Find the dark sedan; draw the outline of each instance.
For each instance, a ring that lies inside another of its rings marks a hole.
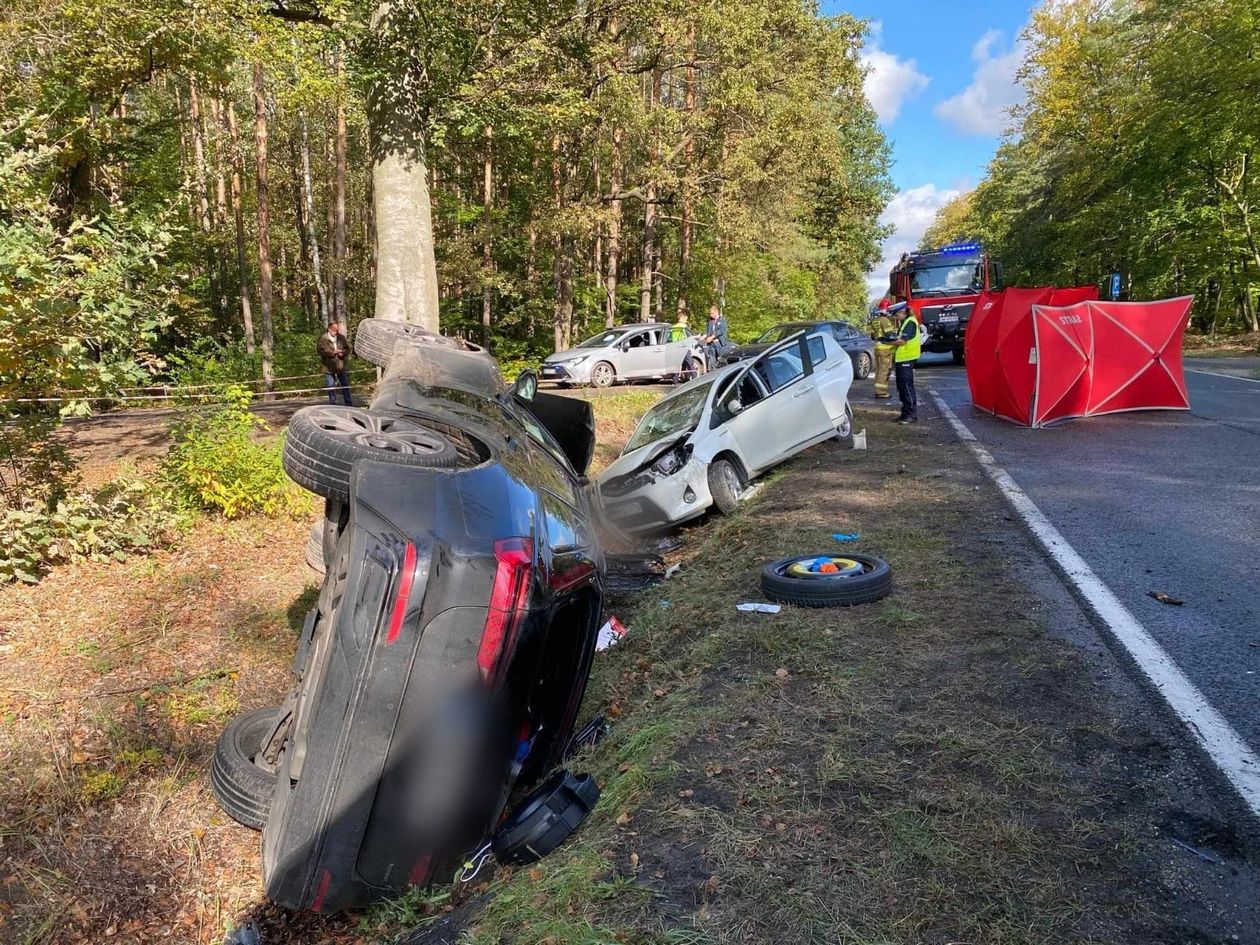
[[[724,356],[723,362],[728,364],[738,362],[762,353],[771,346],[801,331],[813,330],[821,326],[829,328],[836,340],[852,360],[855,379],[867,379],[874,370],[874,343],[870,337],[848,323],[839,321],[809,322],[782,323],[767,330],[753,342],[731,348]]]
[[[304,627],[295,664],[299,681],[256,744],[241,752],[245,779],[218,779],[220,803],[270,775],[270,794],[252,807],[262,825],[263,879],[267,897],[285,906],[329,913],[450,877],[455,865],[497,824],[511,791],[551,769],[568,745],[590,669],[602,610],[604,561],[594,538],[584,474],[593,452],[593,419],[587,402],[538,393],[534,384],[506,390],[494,362],[483,352],[427,335],[380,347],[386,371],[369,408],[321,406],[301,410],[290,423],[284,457],[289,476],[326,499],[331,545],[324,585]]]

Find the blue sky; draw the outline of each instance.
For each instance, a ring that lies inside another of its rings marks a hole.
[[[940,206],[956,194],[973,186],[981,177],[1008,121],[1005,111],[1021,97],[1013,75],[1022,58],[1017,39],[1034,5],[1023,0],[975,0],[945,3],[922,0],[822,0],[825,13],[848,12],[873,21],[864,56],[869,71],[865,87],[893,149],[892,178],[898,190],[884,217],[898,229],[884,246],[884,260],[867,282],[873,296],[885,286],[888,267],[902,252],[914,246]]]

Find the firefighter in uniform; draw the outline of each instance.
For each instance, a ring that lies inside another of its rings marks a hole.
[[[894,346],[880,340],[884,337],[894,335],[897,331],[897,324],[888,313],[890,298],[885,297],[880,300],[877,313],[870,317],[869,333],[875,345],[874,396],[878,399],[890,399],[889,377],[893,370],[893,360]]]
[[[890,307],[889,313],[900,320],[900,327],[891,343],[894,347],[894,369],[898,392],[901,402],[901,415],[897,418],[899,423],[917,423],[917,398],[914,381],[914,369],[921,352],[922,340],[922,328],[915,315],[905,302],[901,301]]]

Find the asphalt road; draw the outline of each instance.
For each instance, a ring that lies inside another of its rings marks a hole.
[[[1001,465],[1255,751],[1260,751],[1260,358],[1186,359],[1190,412],[1126,413],[1031,431],[973,410],[963,369],[934,358],[918,372],[919,386],[937,391]],[[1184,606],[1169,606],[1147,595],[1158,590],[1184,601]],[[920,407],[925,420],[937,414],[929,402]]]

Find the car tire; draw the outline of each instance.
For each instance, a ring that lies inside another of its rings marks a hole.
[[[308,538],[305,549],[305,559],[308,566],[321,575],[325,574],[324,545],[324,537],[326,526],[326,521],[322,519],[313,524],[308,534]]]
[[[610,386],[615,382],[616,376],[616,371],[611,363],[605,361],[601,361],[592,366],[590,377],[590,382],[593,387],[600,388],[606,388]]]
[[[376,461],[411,467],[450,468],[459,463],[456,447],[444,436],[406,417],[372,412],[362,408],[321,405],[301,409],[291,418],[282,456],[284,470],[299,485],[320,496],[348,502],[352,468],[357,460],[369,458]]]
[[[872,373],[874,368],[872,355],[867,352],[860,352],[857,359],[856,370],[857,379],[863,380],[869,378]]]
[[[730,459],[718,458],[710,464],[707,473],[708,483],[714,506],[721,514],[728,515],[733,513],[739,505],[739,498],[744,486],[743,478],[737,466]]]
[[[851,405],[846,402],[844,415],[840,422],[836,425],[836,435],[838,439],[845,440],[849,439],[853,435],[854,429],[854,415]]]
[[[848,553],[842,556],[826,555],[798,555],[777,560],[763,566],[760,578],[762,592],[772,601],[808,607],[852,606],[875,601],[887,595],[892,588],[892,573],[888,564],[880,558],[856,553]],[[861,566],[856,572],[849,574],[793,573],[793,566],[799,566],[818,557],[830,557],[837,560],[849,560]]]
[[[254,762],[276,722],[278,707],[269,707],[240,715],[228,723],[217,742],[212,760],[210,778],[212,791],[221,809],[231,818],[244,826],[260,830],[266,825],[277,775]]]
[[[401,341],[459,349],[466,348],[465,343],[445,336],[416,324],[372,318],[360,322],[356,329],[354,339],[354,351],[362,359],[379,367],[387,367],[392,357],[395,346]]]
[[[965,350],[962,348],[955,348],[952,352],[953,362],[960,365],[965,364]]]

